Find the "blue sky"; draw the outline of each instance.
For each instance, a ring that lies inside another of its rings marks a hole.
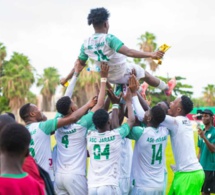
[[[110,28],[109,32],[113,34],[123,41],[125,45],[131,48],[138,49],[137,45],[139,36],[147,31],[154,33],[156,35],[158,45],[166,43],[173,47],[166,53],[163,63],[155,74],[172,77],[180,75],[187,78],[186,82],[194,87],[194,97],[198,97],[202,95],[203,88],[208,84],[215,84],[214,77],[215,56],[214,52],[215,42],[215,28],[213,27],[215,19],[215,0],[209,0],[205,1],[199,0],[182,0],[178,1],[168,0],[158,1],[160,0],[108,0],[104,1],[100,0],[39,0],[35,1],[23,0],[16,1],[12,0],[0,0],[0,40],[7,48],[9,58],[14,51],[23,53],[28,56],[32,65],[41,73],[45,67],[53,66],[57,68],[62,76],[66,75],[71,68],[79,53],[80,47],[84,39],[93,33],[92,27],[87,25],[86,19],[90,9],[101,6],[106,8],[111,12],[110,23]],[[34,92],[39,93],[34,87]]]

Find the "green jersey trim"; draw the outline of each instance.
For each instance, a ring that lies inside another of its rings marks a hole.
[[[125,123],[118,128],[117,129],[122,137],[123,138],[124,138],[129,134],[130,130],[130,125],[129,127],[128,123]]]
[[[142,135],[144,131],[144,128],[139,126],[134,126],[136,127],[133,127],[128,136],[127,137],[127,138],[132,139],[136,141],[140,140],[139,139]]]
[[[25,172],[24,172],[20,174],[1,174],[0,176],[6,178],[15,178],[20,179],[26,177],[28,174]]]
[[[108,34],[106,38],[106,41],[110,48],[117,52],[118,52],[118,51],[122,46],[123,44],[124,46],[124,43],[116,37],[114,35]]]
[[[76,123],[88,129],[93,125],[92,118],[94,113],[91,111],[89,113],[81,117],[81,119]]]
[[[84,44],[82,44],[79,56],[78,58],[81,60],[86,61],[88,60],[88,56],[89,55],[85,54]]]
[[[49,135],[57,129],[57,124],[58,120],[55,118],[56,119],[52,119],[45,121],[39,123],[39,128],[47,135]]]

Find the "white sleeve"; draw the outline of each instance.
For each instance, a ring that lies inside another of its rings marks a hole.
[[[65,95],[65,96],[69,96],[71,99],[73,92],[74,88],[78,77],[74,76],[73,76],[69,84],[69,85],[66,90]]]
[[[137,96],[133,96],[135,97],[132,97],[132,104],[135,112],[138,119],[138,120],[142,122],[145,114],[145,112],[141,105]]]
[[[173,130],[174,132],[177,126],[177,122],[175,118],[176,117],[169,116],[171,115],[166,115],[165,119],[160,125],[164,126],[170,130],[171,132]]]

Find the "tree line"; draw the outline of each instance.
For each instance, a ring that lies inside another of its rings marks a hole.
[[[24,103],[29,102],[37,104],[37,98],[34,92],[30,90],[33,84],[41,88],[40,93],[42,96],[42,105],[43,111],[51,111],[52,98],[53,98],[59,85],[60,75],[58,71],[55,67],[48,67],[44,69],[42,75],[38,74],[35,68],[31,65],[28,57],[21,53],[15,52],[12,55],[9,60],[6,60],[7,53],[5,45],[0,42],[0,113],[8,111],[17,114],[19,109]],[[95,83],[99,81],[99,74],[95,72],[90,72],[84,69],[81,74],[76,85],[73,98],[78,105],[82,105],[91,97],[96,93]],[[151,104],[152,105],[161,100],[165,100],[169,102],[176,96],[183,94],[187,95],[192,98],[193,92],[192,93],[193,88],[191,84],[186,83],[186,78],[176,75],[177,84],[172,95],[168,97],[157,89],[152,87],[149,87],[146,93],[146,97]],[[215,84],[207,84],[203,89],[202,97],[191,99],[194,101],[195,107],[202,106],[215,106]],[[150,52],[157,50],[156,38],[154,34],[147,32],[138,38],[138,43],[140,50]],[[149,66],[152,73],[155,74],[159,66],[157,62],[149,58],[145,59],[131,59],[132,62],[143,67]],[[155,75],[166,82],[171,78]],[[88,65],[93,64],[94,61],[88,60]],[[65,89],[62,89],[62,94],[63,92]]]

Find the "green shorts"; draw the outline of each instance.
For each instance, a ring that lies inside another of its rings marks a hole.
[[[197,170],[199,171],[187,172],[175,172],[173,181],[169,192],[168,195],[198,195],[201,193],[201,189],[204,182],[205,175],[203,170]]]

